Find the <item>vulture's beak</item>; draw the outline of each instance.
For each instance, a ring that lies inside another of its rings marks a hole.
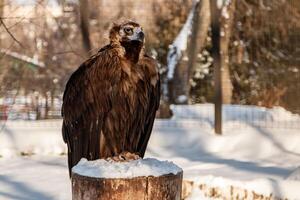
[[[137,40],[141,42],[145,42],[144,41],[145,36],[143,31],[140,31],[137,36]]]
[[[145,35],[143,31],[139,28],[139,29],[136,30],[132,36],[131,41],[137,41],[143,43],[144,41]]]

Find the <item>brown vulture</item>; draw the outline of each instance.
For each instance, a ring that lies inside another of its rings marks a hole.
[[[71,172],[71,168],[78,163],[81,158],[85,158],[89,160],[94,160],[100,158],[118,160],[128,160],[143,157],[150,137],[156,112],[159,106],[160,96],[160,83],[156,60],[144,54],[144,32],[140,25],[132,21],[128,21],[120,24],[114,24],[109,34],[110,43],[102,48],[94,55],[83,63],[71,76],[66,85],[63,97],[62,113],[63,119],[62,132],[64,141],[68,144],[68,158],[69,172]]]

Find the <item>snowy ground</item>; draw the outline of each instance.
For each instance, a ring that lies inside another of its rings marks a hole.
[[[65,156],[48,156],[44,157],[40,156],[34,156],[32,157],[17,157],[9,160],[4,158],[0,159],[0,199],[3,200],[70,200],[71,198],[70,182],[69,182],[67,169],[66,158]]]
[[[155,126],[146,155],[146,157],[154,157],[159,159],[172,161],[184,169],[184,179],[215,186],[226,187],[231,185],[252,190],[265,195],[272,193],[279,197],[286,197],[290,199],[300,199],[300,168],[300,129],[266,128],[260,128],[239,120],[240,126],[233,126],[233,121],[227,120],[225,124],[225,132],[223,136],[215,136],[210,123],[196,123],[196,119],[201,117],[201,111],[195,106],[193,110],[196,116],[192,119],[185,119],[185,116],[177,114],[173,120],[157,120]],[[21,121],[19,122],[8,122],[0,134],[0,155],[4,156],[0,160],[0,199],[31,200],[38,200],[42,199],[49,200],[65,200],[70,199],[70,186],[65,155],[60,156],[65,150],[65,145],[61,142],[60,127],[61,121],[27,122]],[[292,115],[286,111],[270,110],[270,115],[277,111],[276,119],[280,122],[280,114],[284,118],[291,117],[297,119],[298,116]],[[191,199],[201,199],[201,192],[196,190]],[[38,154],[33,156],[25,157],[15,155],[21,152],[25,154]]]

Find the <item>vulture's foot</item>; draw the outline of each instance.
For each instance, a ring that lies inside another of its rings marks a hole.
[[[134,153],[131,153],[126,151],[124,152],[123,152],[120,154],[116,156],[110,157],[106,159],[107,161],[116,162],[126,162],[134,160],[140,159],[140,156]]]
[[[121,156],[124,160],[125,161],[130,161],[140,159],[140,156],[137,154],[129,152],[123,152],[118,156]]]

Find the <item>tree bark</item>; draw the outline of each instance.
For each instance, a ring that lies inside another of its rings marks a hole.
[[[79,0],[80,16],[80,27],[82,38],[83,46],[87,54],[90,55],[91,53],[91,45],[89,27],[89,5],[88,0]]]
[[[8,68],[7,67],[2,69],[2,73],[0,73],[0,83],[3,83],[3,80],[7,71],[8,71]],[[3,16],[4,4],[4,0],[0,0],[0,16],[1,20]],[[0,47],[2,47],[2,41],[0,38]],[[2,92],[0,88],[0,96]],[[1,32],[0,34],[2,34]]]
[[[188,56],[186,51],[184,51],[181,58],[177,64],[176,69],[175,67],[174,77],[173,79],[169,81],[169,85],[170,101],[171,103],[180,104],[187,104],[188,102],[188,84]],[[180,99],[180,96],[185,97],[185,100]]]
[[[202,51],[205,46],[206,39],[208,31],[210,24],[210,5],[209,0],[202,0],[195,5],[195,9],[194,11],[192,32],[187,45],[188,46],[187,50],[183,53],[181,58],[175,70],[175,72],[171,90],[173,94],[172,95],[171,101],[180,104],[187,104],[189,99],[189,95],[191,86],[190,83],[190,79],[192,76],[196,66],[196,61],[198,53]],[[186,97],[184,100],[182,97],[180,101],[180,96]]]
[[[95,178],[82,176],[75,173],[72,174],[72,199],[75,200],[139,200],[143,199],[152,200],[181,200],[182,180],[182,171],[176,175],[171,174],[165,175],[158,177],[148,176],[150,177],[138,177],[130,179],[115,179]]]
[[[0,0],[0,18],[2,18],[4,9],[5,1],[6,0]]]
[[[187,84],[189,85],[188,90],[188,96],[189,96],[191,85],[189,80],[192,78],[193,74],[196,70],[196,63],[198,54],[203,50],[206,44],[206,39],[207,37],[211,19],[210,6],[210,1],[208,0],[201,0],[200,3],[200,11],[198,10],[195,14],[194,22],[192,32],[189,51],[188,52],[189,56],[188,63],[189,75]]]
[[[212,43],[212,53],[214,69],[214,81],[215,93],[214,97],[215,111],[214,115],[215,119],[214,121],[215,129],[216,134],[222,134],[222,97],[223,93],[222,88],[221,64],[220,45],[220,11],[217,6],[217,2],[215,0],[211,0],[211,5],[210,9],[211,11]]]
[[[236,7],[236,0],[232,0],[227,4],[229,5],[224,5],[221,12],[221,39],[220,43],[221,59],[221,71],[222,91],[223,91],[222,100],[224,104],[231,104],[233,86],[230,78],[229,59],[229,49],[230,41],[232,33],[232,28],[234,20],[234,15]]]
[[[48,113],[49,115],[49,110],[48,97],[47,93],[44,94],[45,100],[45,114],[44,119],[48,119],[49,117]]]

